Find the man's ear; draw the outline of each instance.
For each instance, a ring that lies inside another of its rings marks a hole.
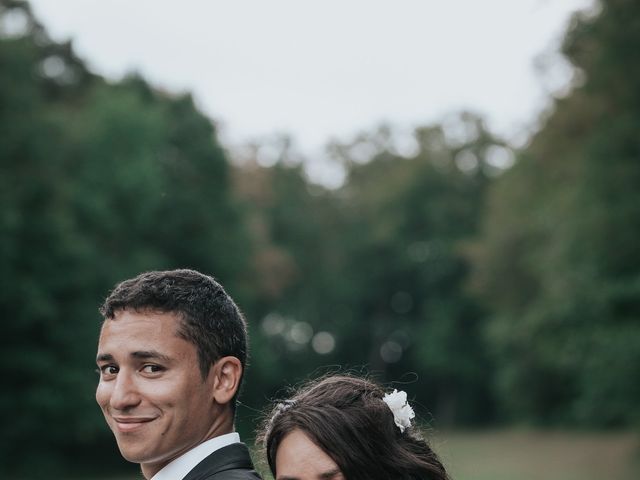
[[[232,399],[238,390],[243,370],[240,360],[236,357],[232,356],[226,356],[221,358],[212,366],[212,373],[214,374],[213,395],[214,400],[219,404],[224,405],[228,404]]]

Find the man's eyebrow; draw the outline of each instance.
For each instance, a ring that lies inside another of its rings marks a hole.
[[[159,352],[154,350],[147,351],[137,351],[131,352],[130,356],[136,359],[146,360],[151,359],[156,359],[165,362],[169,362],[171,361],[170,357]],[[96,362],[110,362],[114,361],[113,355],[108,353],[105,353],[97,355]]]
[[[170,362],[171,358],[166,355],[154,350],[143,351],[135,351],[130,354],[131,357],[138,359],[146,360],[151,359],[151,360],[155,359],[160,360],[164,362]]]
[[[110,354],[105,354],[99,354],[96,359],[96,362],[104,362],[113,361],[114,359],[112,355]]]

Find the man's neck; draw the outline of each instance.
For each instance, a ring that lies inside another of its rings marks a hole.
[[[177,452],[168,459],[163,459],[157,462],[143,463],[140,464],[141,472],[145,479],[149,480],[167,465],[188,452],[200,445],[214,438],[230,433],[234,432],[233,420],[231,418],[229,422],[221,422],[217,425],[213,425],[210,433],[199,442]]]

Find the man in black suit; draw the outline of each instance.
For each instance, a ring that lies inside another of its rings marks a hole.
[[[96,399],[125,459],[140,464],[144,477],[149,480],[255,480],[260,478],[254,470],[247,448],[234,430],[235,407],[247,356],[246,323],[236,304],[214,279],[192,270],[175,270],[160,272],[147,272],[117,285],[100,309],[104,319],[100,335],[97,357],[100,378],[96,393]]]

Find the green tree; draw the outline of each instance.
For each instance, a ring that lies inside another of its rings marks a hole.
[[[640,390],[637,380],[640,376],[640,282],[640,256],[636,246],[640,233],[640,145],[637,140],[640,129],[640,53],[636,47],[640,42],[640,9],[636,1],[612,0],[599,2],[599,14],[577,13],[565,38],[564,51],[584,81],[566,98],[557,100],[553,111],[520,157],[517,165],[493,186],[482,241],[477,253],[475,283],[494,312],[490,335],[501,362],[498,384],[504,404],[515,416],[541,422],[576,422],[587,425],[626,425],[639,421]]]
[[[237,169],[237,188],[250,206],[249,221],[256,246],[254,282],[259,292],[252,316],[261,319],[261,328],[253,337],[255,362],[247,389],[260,388],[248,397],[271,396],[284,385],[337,366],[361,368],[386,380],[412,380],[414,371],[420,379],[412,389],[443,423],[483,422],[491,418],[490,369],[481,334],[484,313],[473,298],[463,290],[469,271],[465,251],[467,242],[477,233],[478,217],[487,184],[495,171],[488,158],[504,146],[488,133],[480,117],[465,113],[457,119],[457,129],[468,133],[464,139],[450,139],[439,125],[416,131],[416,151],[407,157],[399,154],[394,131],[384,128],[348,143],[330,145],[329,150],[348,172],[344,186],[330,191],[309,183],[300,164],[293,162],[285,143],[276,165],[266,168],[251,160]],[[313,344],[316,334],[334,342],[328,353]]]
[[[351,296],[352,284],[345,270],[345,251],[342,238],[346,220],[334,193],[309,182],[300,163],[289,160],[291,154],[285,144],[281,151],[275,153],[279,160],[272,167],[262,167],[255,160],[255,155],[236,168],[236,190],[245,203],[246,221],[253,240],[252,273],[253,300],[248,306],[247,313],[260,327],[252,331],[252,361],[245,388],[245,402],[256,402],[251,407],[261,407],[266,398],[271,398],[286,385],[307,376],[320,366],[343,362],[339,350],[332,350],[326,342],[331,342],[331,335],[336,335],[342,325],[351,322],[346,304]],[[317,343],[322,337],[326,343],[318,354]],[[247,418],[255,420],[255,416],[247,409]]]
[[[418,152],[406,158],[394,152],[397,148],[386,139],[390,133],[382,130],[368,142],[382,147],[369,162],[361,165],[351,162],[344,195],[349,201],[353,224],[349,258],[358,288],[354,308],[358,320],[349,332],[349,345],[361,345],[352,358],[367,358],[372,369],[384,372],[387,379],[401,379],[406,372],[415,372],[419,378],[413,390],[443,424],[482,422],[492,418],[492,408],[487,379],[491,373],[481,334],[484,313],[476,302],[464,289],[469,270],[465,252],[466,244],[477,232],[479,213],[490,177],[495,171],[488,158],[495,149],[504,149],[503,144],[488,133],[481,119],[475,115],[463,114],[457,120],[457,129],[468,132],[465,139],[453,139],[438,125],[418,129],[415,134]]]
[[[212,123],[195,109],[190,96],[173,96],[156,91],[136,76],[114,84],[89,73],[68,44],[57,44],[49,39],[24,2],[3,1],[0,5],[0,25],[6,27],[0,40],[0,190],[0,272],[4,281],[0,293],[0,310],[6,321],[1,343],[1,371],[6,383],[0,396],[0,408],[11,413],[1,427],[0,471],[50,477],[57,469],[79,469],[99,458],[102,465],[121,462],[93,398],[95,345],[100,321],[97,308],[113,283],[144,270],[189,266],[216,275],[241,303],[247,294],[241,281],[251,252],[239,207],[232,195],[229,164],[216,139]]]

